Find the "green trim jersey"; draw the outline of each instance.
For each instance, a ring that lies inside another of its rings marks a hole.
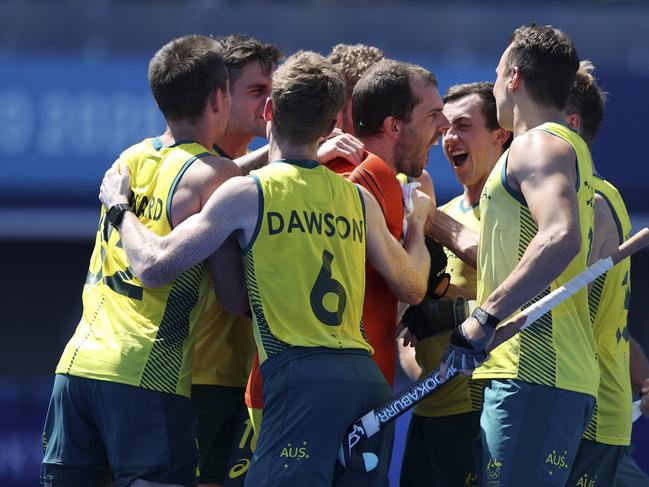
[[[195,326],[203,309],[208,289],[205,264],[201,263],[185,271],[169,284],[157,288],[145,289],[130,269],[117,232],[109,223],[103,207],[83,293],[83,314],[74,334],[68,343],[56,368],[56,372],[71,375],[126,384],[161,392],[190,396],[192,362]],[[172,230],[170,219],[171,201],[179,180],[194,161],[211,153],[198,144],[191,142],[179,142],[170,147],[164,147],[158,138],[145,140],[127,149],[119,159],[130,168],[133,195],[131,205],[141,222],[150,230],[160,235],[168,234]]]
[[[222,306],[214,293],[208,293],[205,308],[198,326],[196,335],[192,379],[192,384],[213,385],[242,388],[246,386],[253,358],[256,351],[251,320],[243,315],[235,316],[227,312]],[[216,145],[212,149],[222,157],[233,159]]]
[[[462,374],[415,407],[414,413],[421,416],[434,417],[447,416],[480,410],[482,403],[482,394],[483,386],[480,382],[471,380]],[[433,336],[417,343],[415,347],[416,353],[416,359],[422,370],[422,376],[430,372],[439,366],[442,356],[449,344],[451,332],[441,335]],[[475,293],[477,285],[477,273],[475,269],[465,263],[451,251],[445,248],[447,259],[447,271],[451,277],[450,282],[470,292]],[[478,231],[480,224],[480,209],[478,205],[470,207],[465,205],[463,195],[459,195],[438,209],[469,228]]]
[[[584,288],[540,318],[530,326],[491,352],[489,360],[474,372],[475,379],[513,378],[528,382],[596,396],[599,382],[599,370],[588,308],[588,291]],[[522,194],[513,190],[507,182],[508,149],[497,163],[485,184],[480,200],[481,214],[480,241],[478,253],[478,285],[477,302],[482,304],[516,267],[538,229]],[[581,248],[578,254],[554,281],[525,307],[558,288],[587,267],[593,234],[594,200],[592,165],[589,151],[583,140],[569,128],[556,123],[545,123],[532,130],[542,130],[564,140],[572,146],[576,154],[576,167],[577,173],[576,192],[581,233]]]
[[[589,294],[589,306],[593,327],[593,332],[597,346],[599,359],[600,381],[595,411],[584,434],[584,438],[610,445],[629,445],[631,433],[631,407],[632,395],[629,374],[629,335],[627,327],[627,318],[630,295],[630,259],[626,258],[594,281]],[[594,179],[594,191],[601,195],[608,205],[617,224],[618,243],[621,244],[630,237],[631,222],[621,195],[613,185],[596,175]]]
[[[243,252],[246,280],[260,362],[293,346],[306,347],[325,347],[337,349],[362,349],[374,353],[364,337],[361,320],[365,283],[365,242],[366,232],[363,197],[355,185],[314,161],[294,161],[280,160],[250,174],[258,184],[259,212],[255,234]]]

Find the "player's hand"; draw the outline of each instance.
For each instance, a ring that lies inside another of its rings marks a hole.
[[[644,416],[649,417],[649,377],[644,382],[641,390],[642,396],[640,404],[640,410]]]
[[[495,330],[488,326],[482,327],[475,318],[469,317],[459,326],[452,332],[450,343],[443,357],[440,366],[440,376],[444,377],[448,368],[451,366],[459,370],[464,374],[470,376],[476,368],[482,364],[487,358],[487,354],[486,350],[494,338]]]
[[[411,228],[414,224],[423,231],[424,225],[433,206],[431,198],[420,190],[416,190],[412,192],[413,211],[408,216],[408,227]]]
[[[105,174],[100,188],[99,199],[108,210],[114,205],[128,203],[132,194],[130,186],[130,174],[128,166],[120,167],[120,163],[118,159]]]
[[[337,157],[341,157],[358,166],[363,160],[364,145],[360,140],[349,134],[343,132],[336,128],[331,136],[320,145],[317,152],[317,158],[320,163],[325,163]]]

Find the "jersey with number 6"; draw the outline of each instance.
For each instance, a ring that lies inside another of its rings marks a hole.
[[[250,174],[257,182],[259,193],[259,213],[255,234],[243,253],[246,281],[254,323],[260,363],[292,346],[344,349],[362,349],[373,352],[362,331],[361,317],[365,284],[365,256],[366,234],[363,197],[356,186],[314,161],[280,160]]]
[[[162,392],[190,396],[195,326],[202,311],[208,290],[205,267],[202,263],[184,272],[168,285],[152,289],[144,288],[130,269],[117,232],[109,223],[103,208],[83,293],[83,315],[56,368],[55,372],[131,385]],[[162,236],[171,232],[170,214],[171,202],[177,183],[190,165],[199,158],[211,154],[201,145],[191,142],[182,142],[170,147],[164,147],[158,138],[145,140],[127,149],[119,158],[130,169],[133,194],[131,205],[139,219],[147,228]]]

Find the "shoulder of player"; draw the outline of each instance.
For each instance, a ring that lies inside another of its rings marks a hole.
[[[544,169],[565,168],[573,169],[576,156],[575,150],[570,143],[562,138],[542,130],[530,130],[514,139],[510,148],[507,161],[508,173],[518,170],[531,170],[538,172]]]
[[[211,155],[206,155],[199,158],[187,169],[186,173],[182,176],[181,183],[184,187],[189,187],[197,191],[207,191],[211,193],[225,181],[233,177],[241,175],[241,171],[237,165],[231,160],[223,157]]]

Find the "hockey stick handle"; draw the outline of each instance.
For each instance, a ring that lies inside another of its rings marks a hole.
[[[643,228],[625,242],[609,256],[598,261],[559,288],[544,297],[516,315],[513,319],[497,328],[493,342],[487,349],[492,350],[528,326],[557,305],[572,295],[625,258],[649,244],[649,228]],[[383,424],[389,423],[409,410],[452,378],[459,373],[452,367],[448,370],[446,380],[442,381],[439,376],[439,368],[433,371],[394,396],[387,402],[366,414],[350,426],[344,439],[351,447],[363,439],[368,438],[379,432]]]
[[[488,348],[489,352],[527,327],[567,298],[573,295],[582,288],[592,282],[622,260],[649,244],[649,229],[645,227],[630,238],[607,257],[599,260],[569,281],[520,312],[513,318],[497,329],[494,339]]]

